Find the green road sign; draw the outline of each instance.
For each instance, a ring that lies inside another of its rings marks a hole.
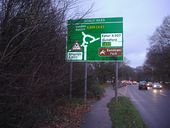
[[[117,18],[98,18],[88,19],[72,20],[68,20],[68,33],[67,40],[66,59],[67,61],[80,62],[95,62],[97,61],[101,62],[106,61],[110,61],[114,62],[115,60],[119,61],[123,61],[123,20],[122,16]]]

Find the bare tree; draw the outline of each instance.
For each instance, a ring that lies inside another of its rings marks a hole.
[[[161,26],[157,28],[153,35],[151,36],[150,41],[150,49],[149,47],[147,55],[147,59],[145,63],[145,64],[148,68],[152,69],[152,75],[154,75],[157,81],[164,81],[169,79],[168,76],[168,75],[170,72],[169,68],[170,69],[169,65],[170,61],[170,42],[170,16],[166,16]]]
[[[75,7],[76,3],[76,0],[0,0],[0,82],[1,86],[0,91],[0,111],[3,113],[0,116],[0,127],[16,128],[20,128],[22,127],[27,128],[34,127],[37,121],[48,116],[49,112],[53,110],[53,106],[57,104],[57,98],[67,96],[68,94],[68,76],[69,72],[68,63],[65,62],[65,58],[66,24],[66,17],[69,10]]]

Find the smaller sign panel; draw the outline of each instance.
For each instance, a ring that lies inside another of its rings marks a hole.
[[[123,55],[122,50],[123,52],[122,48],[99,48],[99,56],[106,56],[110,57],[111,56],[122,56]]]
[[[73,60],[82,60],[82,54],[83,56],[82,52],[68,52],[68,57],[67,55],[68,59]]]
[[[104,47],[122,47],[122,33],[102,33],[101,36],[101,46]]]

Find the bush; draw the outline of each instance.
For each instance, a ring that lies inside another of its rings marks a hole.
[[[97,84],[92,84],[94,85],[89,86],[88,93],[88,97],[94,97],[98,99],[100,99],[103,94],[104,90],[104,88]]]

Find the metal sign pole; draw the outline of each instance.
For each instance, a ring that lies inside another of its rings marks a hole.
[[[69,94],[69,98],[72,99],[72,80],[73,68],[73,62],[71,62],[70,65],[70,83]]]
[[[116,76],[116,80],[115,91],[115,97],[117,103],[118,97],[117,99],[118,91],[118,62],[116,60],[116,74],[115,72]]]
[[[84,85],[85,83],[84,88],[84,101],[86,104],[87,98],[87,63],[85,63],[85,79],[84,83],[85,81]]]

